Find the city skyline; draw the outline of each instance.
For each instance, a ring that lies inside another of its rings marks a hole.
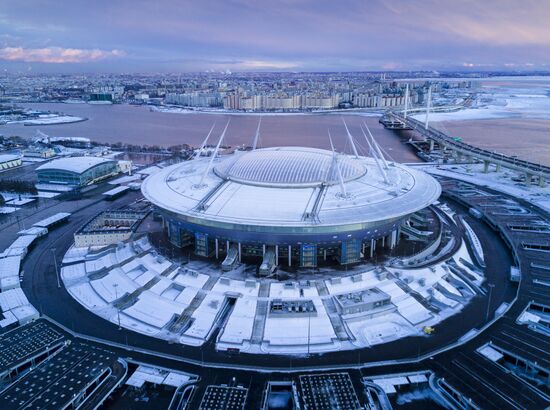
[[[550,17],[550,5],[534,1],[519,2],[513,1],[460,2],[434,1],[412,2],[390,1],[350,1],[334,2],[292,1],[270,2],[234,1],[179,2],[159,1],[154,3],[118,1],[110,2],[64,2],[32,1],[23,3],[7,0],[0,7],[0,69],[9,72],[25,71],[38,72],[117,72],[276,71],[463,70],[546,71],[550,66],[550,28],[545,23]]]

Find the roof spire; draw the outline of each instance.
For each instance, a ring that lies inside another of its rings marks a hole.
[[[230,119],[229,119],[221,135],[210,160],[209,164],[204,173],[199,183],[193,187],[197,188],[201,188],[205,186],[205,184],[203,183],[206,176],[210,170],[217,155],[220,146],[222,141],[223,141],[224,137],[230,122]]]
[[[210,136],[213,131],[216,124],[216,121],[215,121],[212,126],[209,132],[206,137],[202,143],[198,152],[196,156],[199,157],[201,156],[204,149]]]
[[[383,178],[385,183],[388,184],[390,183],[386,173],[381,163],[377,153],[366,134],[362,126],[360,126],[362,132],[367,143],[369,147],[369,150],[371,154],[375,161],[379,171]]]
[[[354,142],[353,137],[350,132],[345,121],[343,117],[342,116],[342,120],[344,124],[346,130],[347,136],[351,145],[355,158],[358,158],[358,153]]]
[[[260,134],[260,129],[262,118],[262,116],[261,115],[258,123],[256,133],[253,142],[252,150],[256,150]]]
[[[347,193],[345,187],[343,177],[339,165],[336,151],[335,151],[330,132],[330,130],[327,130],[331,147],[331,149],[333,153],[333,158],[330,169],[329,170],[329,176],[330,174],[332,169],[336,168],[337,173],[339,181],[340,187],[341,192],[340,193],[341,198],[345,198],[347,197]]]
[[[388,169],[388,165],[379,146],[376,141],[369,128],[365,121],[363,121],[364,126],[368,133],[375,149],[383,165],[386,170]]]

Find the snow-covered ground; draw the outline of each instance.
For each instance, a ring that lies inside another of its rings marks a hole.
[[[536,205],[550,212],[550,182],[543,187],[533,184],[529,186],[522,182],[518,182],[511,179],[517,177],[519,173],[502,168],[500,172],[496,172],[493,166],[488,174],[483,172],[483,164],[456,164],[452,165],[420,165],[418,166],[430,174],[450,177],[474,184],[483,186],[523,199]]]
[[[550,95],[547,90],[550,89],[550,81],[546,80],[547,87],[536,86],[530,87],[506,87],[496,86],[489,83],[484,85],[481,89],[476,90],[477,93],[476,98],[471,108],[450,112],[436,112],[430,113],[430,121],[436,122],[441,121],[452,121],[509,118],[550,119]],[[412,117],[422,121],[425,119],[425,114],[419,114]]]
[[[250,279],[246,280],[229,277],[201,262],[191,263],[182,268],[156,253],[144,236],[135,242],[129,241],[102,251],[71,247],[65,256],[61,276],[70,294],[86,308],[105,319],[137,332],[167,340],[195,346],[205,344],[216,329],[221,328],[215,344],[220,351],[234,348],[254,354],[294,354],[317,353],[366,347],[413,335],[422,335],[424,326],[432,326],[460,311],[469,296],[462,293],[454,286],[469,288],[444,262],[428,268],[412,269],[378,267],[352,271],[332,279],[319,279],[309,283],[268,281],[269,291],[260,296],[260,280]],[[337,304],[336,296],[374,290],[389,295],[390,303],[381,309],[367,308],[351,314],[326,308]],[[285,301],[310,301],[316,309],[313,313],[295,312],[271,313],[269,307],[275,299]],[[460,268],[469,271],[467,264],[473,261],[464,245],[453,258]],[[471,272],[479,284],[483,279],[479,272]],[[440,311],[427,308],[432,302],[436,303]],[[228,304],[229,298],[236,299],[233,308]]]
[[[42,114],[38,118],[29,120],[15,121],[9,123],[22,123],[26,125],[45,125],[66,124],[84,121],[88,119],[84,118],[75,116],[64,115],[50,114]]]

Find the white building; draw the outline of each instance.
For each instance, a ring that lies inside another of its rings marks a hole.
[[[0,170],[3,170],[13,168],[19,166],[21,166],[22,162],[21,157],[20,155],[12,154],[0,154]]]

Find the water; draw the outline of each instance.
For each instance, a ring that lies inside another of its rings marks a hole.
[[[51,136],[74,137],[86,137],[95,141],[113,143],[120,142],[143,145],[155,145],[166,146],[184,144],[199,146],[215,121],[216,125],[211,142],[215,143],[228,119],[232,119],[226,135],[225,143],[234,146],[252,144],[259,118],[257,115],[230,115],[197,113],[181,114],[154,112],[143,106],[117,105],[102,105],[46,103],[42,104],[24,104],[25,107],[43,110],[55,111],[88,118],[87,122],[33,127],[14,124],[0,126],[0,132],[6,136],[17,135],[25,137],[33,136],[38,129]],[[347,139],[341,115],[325,115],[288,115],[264,116],[262,120],[260,146],[308,146],[322,148],[330,148],[327,130],[330,130],[336,149],[351,152],[351,148]],[[372,117],[345,115],[346,121],[356,140],[360,153],[367,153],[366,144],[359,128],[361,122],[366,121],[377,140],[391,158],[399,162],[418,162],[418,158],[410,148],[402,143],[397,135],[378,124],[378,117]]]
[[[482,81],[478,90],[480,94],[477,108],[462,111],[454,113],[436,114],[432,115],[432,125],[454,136],[460,137],[467,143],[509,155],[515,155],[522,159],[550,166],[550,77],[509,77],[492,79]]]
[[[550,165],[550,77],[503,77],[483,80],[477,90],[480,95],[475,108],[449,113],[431,115],[431,124],[452,135],[460,137],[467,143],[537,163]],[[0,134],[8,135],[33,136],[38,128],[52,136],[87,137],[95,141],[112,143],[120,142],[144,145],[171,146],[185,143],[194,146],[199,146],[212,125],[216,121],[212,142],[216,141],[226,121],[231,117],[231,122],[226,138],[226,144],[234,146],[252,144],[259,116],[255,115],[232,115],[195,113],[179,114],[152,112],[146,107],[125,105],[100,105],[48,103],[44,104],[24,104],[30,108],[54,111],[90,118],[82,123],[31,127],[15,124],[0,126]],[[264,116],[262,122],[260,146],[302,145],[329,149],[327,130],[330,129],[336,148],[351,153],[340,115],[329,114],[315,115],[280,115]],[[378,118],[352,115],[345,115],[346,120],[357,142],[362,153],[367,153],[366,146],[358,125],[366,120],[377,140],[391,158],[400,162],[417,162],[417,158],[407,145],[402,144],[397,134],[382,128],[378,123]]]

